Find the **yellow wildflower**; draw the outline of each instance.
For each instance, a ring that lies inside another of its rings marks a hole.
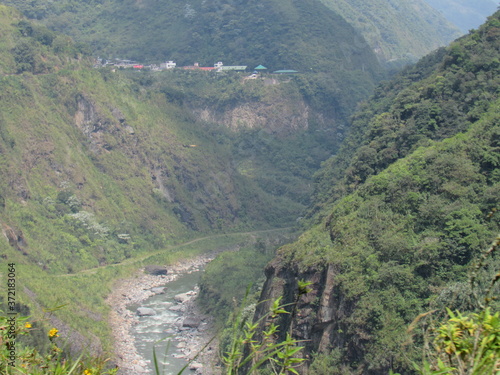
[[[32,327],[31,323],[27,322],[26,324],[25,322],[25,328],[30,329],[28,328],[32,328]]]
[[[88,369],[84,370],[84,371],[83,375],[92,375],[92,371]]]
[[[54,328],[49,331],[48,336],[51,338],[55,337],[59,337],[58,333],[58,329]]]

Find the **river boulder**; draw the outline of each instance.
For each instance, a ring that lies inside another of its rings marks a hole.
[[[174,300],[179,303],[184,303],[190,300],[196,293],[193,291],[188,292],[179,294],[178,294],[174,296]]]
[[[151,287],[151,292],[155,293],[156,294],[163,294],[165,293],[165,289],[167,288],[164,287],[153,287],[152,289]]]
[[[198,372],[202,370],[203,366],[203,364],[196,362],[192,362],[189,367],[190,370],[192,371],[196,371]]]
[[[184,305],[178,304],[179,305],[175,305],[168,308],[171,311],[177,312],[181,312],[185,310],[186,309]]]
[[[202,320],[199,318],[195,316],[187,316],[183,321],[182,326],[185,327],[192,328],[196,328],[201,324]]]
[[[148,274],[158,276],[163,275],[167,275],[168,271],[167,270],[164,266],[156,265],[149,265],[145,267],[145,272]]]
[[[139,307],[136,311],[137,315],[140,316],[151,316],[156,315],[156,313],[153,309],[145,307]]]

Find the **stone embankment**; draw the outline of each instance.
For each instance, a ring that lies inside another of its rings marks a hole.
[[[135,347],[134,338],[131,332],[132,326],[138,322],[137,313],[129,310],[126,306],[138,304],[153,295],[163,292],[161,287],[174,280],[182,274],[197,271],[213,259],[215,255],[205,255],[167,267],[167,274],[154,275],[146,274],[141,270],[135,277],[118,281],[115,285],[112,292],[107,299],[107,303],[111,307],[110,318],[110,323],[113,333],[115,348],[115,362],[119,369],[119,375],[142,375],[148,372],[147,368],[148,364],[138,353]],[[178,348],[188,360],[192,359],[205,345],[210,339],[210,319],[199,314],[193,301],[197,291],[193,290],[189,295],[179,297],[179,306],[171,306],[183,312],[173,332],[169,332],[181,341]],[[200,372],[202,367],[200,357],[198,357],[196,362],[191,363],[191,369]],[[205,364],[210,353],[203,353],[202,357]],[[208,368],[203,368],[203,374],[209,373]],[[214,350],[208,347],[204,351]]]

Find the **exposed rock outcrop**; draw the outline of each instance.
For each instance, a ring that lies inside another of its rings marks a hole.
[[[2,226],[2,231],[4,235],[7,239],[9,243],[9,245],[19,251],[24,255],[28,255],[24,248],[27,246],[24,236],[21,230],[16,230],[9,226],[5,224],[3,225]]]
[[[213,107],[199,108],[193,108],[193,111],[198,118],[205,122],[224,124],[227,127],[234,131],[245,129],[261,129],[271,134],[278,136],[285,136],[290,135],[297,131],[305,130],[309,127],[310,113],[310,107],[300,98],[287,98],[282,95],[263,101],[242,103],[222,111],[215,111]]]
[[[294,338],[303,342],[304,349],[301,353],[304,358],[308,359],[298,370],[302,373],[306,373],[310,364],[310,360],[312,354],[338,347],[346,349],[347,354],[355,355],[356,347],[350,344],[343,333],[347,331],[344,326],[345,317],[351,314],[353,304],[343,297],[337,287],[335,280],[340,271],[331,265],[323,265],[302,270],[293,264],[288,264],[282,259],[277,258],[266,267],[266,275],[267,279],[263,287],[261,297],[255,313],[256,318],[260,318],[268,312],[271,305],[278,297],[283,296],[282,302],[292,314],[282,314],[280,322],[280,336],[277,340],[284,340],[287,332],[292,331]],[[298,280],[312,283],[308,287],[311,291],[298,297]],[[292,307],[296,304],[296,308]]]

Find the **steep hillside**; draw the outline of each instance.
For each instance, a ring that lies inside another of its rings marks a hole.
[[[374,82],[362,77],[346,76],[335,79],[323,73],[312,73],[290,77],[270,77],[265,75],[256,79],[248,79],[240,74],[224,74],[175,70],[160,72],[142,72],[126,71],[120,72],[135,82],[143,90],[165,96],[167,100],[189,114],[190,119],[201,132],[206,132],[217,140],[218,145],[230,153],[231,164],[242,175],[252,180],[263,190],[276,197],[286,198],[305,206],[309,204],[313,191],[311,182],[314,172],[318,170],[321,163],[335,153],[343,139],[346,129],[347,120],[360,100],[367,97],[374,87]],[[277,218],[283,214],[278,211],[274,211]],[[356,85],[351,81],[356,77]]]
[[[364,1],[356,0],[321,0],[325,5],[344,17],[368,42],[382,62],[392,65],[401,66],[406,63],[413,62],[422,56],[437,48],[447,44],[460,35],[457,29],[443,18],[442,16],[423,1],[410,1],[406,0],[394,2],[379,0]]]
[[[180,237],[214,230],[286,225],[294,221],[304,202],[263,191],[254,179],[244,174],[232,160],[232,148],[219,140],[225,135],[199,126],[189,112],[166,100],[164,93],[145,90],[122,76],[90,68],[90,60],[67,39],[54,35],[44,28],[37,28],[23,20],[13,11],[2,6],[2,89],[1,112],[2,224],[4,233],[15,250],[23,253],[29,261],[52,273],[69,272],[122,260],[139,252],[161,247]]]
[[[2,0],[6,4],[16,6],[29,17],[40,20],[52,29],[71,35],[79,40],[90,44],[95,52],[105,57],[119,56],[141,60],[161,61],[173,59],[182,64],[192,64],[195,60],[208,66],[219,60],[232,64],[244,64],[252,67],[262,63],[272,69],[321,70],[335,70],[345,58],[354,69],[360,67],[357,57],[365,47],[364,37],[381,62],[399,66],[415,60],[434,49],[448,43],[460,35],[459,31],[440,14],[423,0],[390,2],[378,0],[362,1],[335,1],[329,0],[244,2],[231,0],[224,3],[196,1],[183,4],[166,1],[126,1],[104,0],[83,2],[35,0],[28,3],[17,0]]]
[[[497,95],[498,79],[497,73],[498,65],[498,39],[494,16],[486,27],[453,43],[446,49],[440,49],[425,57],[413,67],[409,68],[394,79],[377,88],[374,96],[353,118],[349,135],[337,156],[327,161],[327,167],[322,169],[317,176],[319,184],[316,203],[339,199],[354,190],[370,176],[383,170],[393,162],[407,155],[421,145],[425,145],[429,139],[440,140],[467,130],[491,104]]]
[[[292,69],[303,71],[363,70],[376,75],[378,68],[372,53],[363,39],[342,17],[326,8],[319,0],[287,1],[268,0],[262,1],[245,1],[233,0],[222,3],[198,0],[187,3],[180,3],[172,1],[99,0],[86,2],[36,0],[28,4],[24,1],[8,0],[5,4],[16,6],[29,17],[40,19],[53,29],[71,35],[76,39],[90,44],[95,53],[105,57],[121,57],[144,61],[158,61],[174,60],[181,65],[188,65],[196,61],[209,66],[219,61],[235,65],[247,65],[251,68],[261,64],[273,70],[282,69]]]
[[[267,279],[256,315],[261,316],[275,298],[282,295],[284,304],[294,302],[297,280],[310,281],[312,291],[300,300],[297,314],[284,317],[280,329],[283,334],[292,328],[295,338],[305,341],[305,355],[313,357],[301,370],[313,374],[386,374],[391,370],[412,374],[411,360],[420,361],[422,338],[417,335],[411,341],[405,329],[418,314],[435,309],[442,311],[444,307],[470,309],[474,306],[467,274],[472,261],[491,243],[498,231],[500,219],[497,215],[487,220],[488,213],[498,207],[500,192],[499,168],[500,104],[498,93],[500,12],[496,14],[477,31],[424,59],[416,66],[380,88],[375,96],[353,120],[353,131],[338,156],[326,162],[319,177],[320,191],[315,224],[293,244],[284,246],[266,269]],[[490,269],[485,269],[480,278],[485,282],[497,272],[499,264],[498,253]]]

